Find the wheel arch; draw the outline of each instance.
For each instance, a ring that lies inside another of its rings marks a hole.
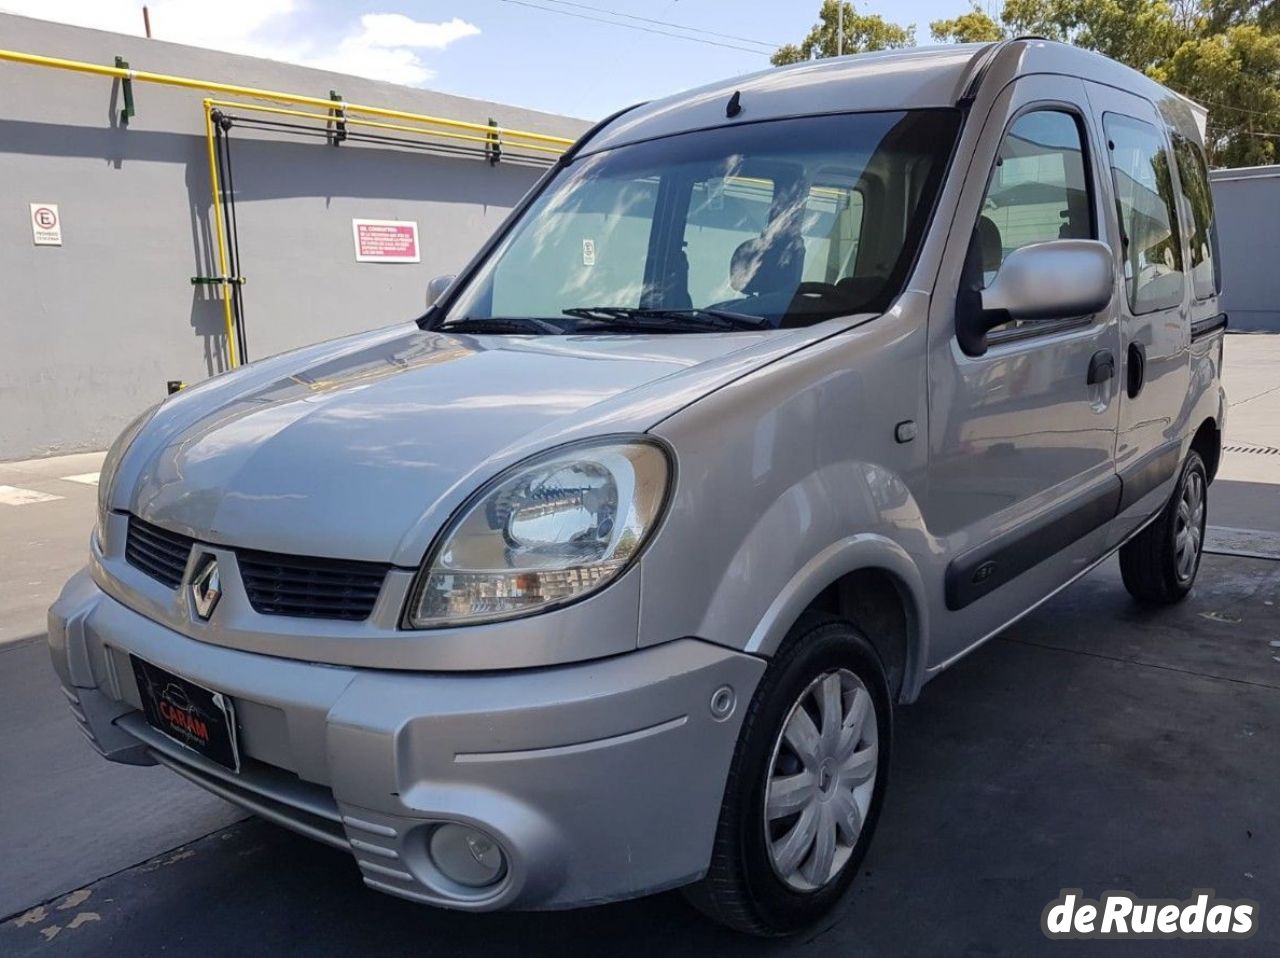
[[[1209,482],[1212,483],[1216,476],[1221,459],[1222,446],[1221,441],[1221,433],[1217,423],[1213,417],[1205,419],[1197,429],[1191,441],[1190,448],[1198,452],[1204,461]]]
[[[795,622],[808,611],[820,611],[839,616],[862,630],[884,663],[894,698],[903,703],[914,701],[923,685],[928,642],[927,609],[923,580],[914,562],[902,547],[886,537],[868,534],[851,536],[830,545],[804,566],[774,601],[748,642],[746,651],[772,657]]]

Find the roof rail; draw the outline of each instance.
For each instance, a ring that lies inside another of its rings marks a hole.
[[[978,51],[970,62],[970,74],[967,82],[963,85],[963,89],[956,102],[956,106],[967,106],[973,102],[990,68],[1000,53],[1014,43],[1027,40],[1037,40],[1046,41],[1050,39],[1039,35],[1021,35],[992,43]]]

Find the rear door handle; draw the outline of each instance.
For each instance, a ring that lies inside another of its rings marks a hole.
[[[1109,350],[1105,349],[1097,352],[1092,356],[1088,368],[1087,383],[1091,385],[1099,384],[1111,379],[1115,374],[1115,359],[1113,353]]]
[[[1142,390],[1145,380],[1145,369],[1147,358],[1146,348],[1140,343],[1132,342],[1128,345],[1127,358],[1127,393],[1130,399],[1135,399]]]

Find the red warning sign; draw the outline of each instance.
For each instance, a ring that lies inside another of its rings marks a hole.
[[[419,263],[420,259],[417,221],[401,221],[352,219],[356,258],[360,262]]]

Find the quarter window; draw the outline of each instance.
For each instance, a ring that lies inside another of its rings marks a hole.
[[[1207,168],[1203,154],[1194,141],[1176,132],[1173,136],[1174,150],[1182,191],[1191,214],[1189,242],[1190,268],[1193,289],[1196,299],[1207,299],[1221,290],[1217,263],[1214,257],[1215,233],[1213,204]]]
[[[1031,244],[1066,238],[1086,239],[1095,237],[1082,135],[1077,117],[1059,110],[1039,110],[1017,117],[1002,141],[976,230],[974,241],[980,251],[984,286],[989,284],[1010,252]]]
[[[1107,113],[1104,120],[1122,238],[1125,281],[1130,309],[1135,315],[1175,306],[1182,301],[1184,285],[1183,261],[1169,155],[1159,131],[1151,124],[1127,116]]]

